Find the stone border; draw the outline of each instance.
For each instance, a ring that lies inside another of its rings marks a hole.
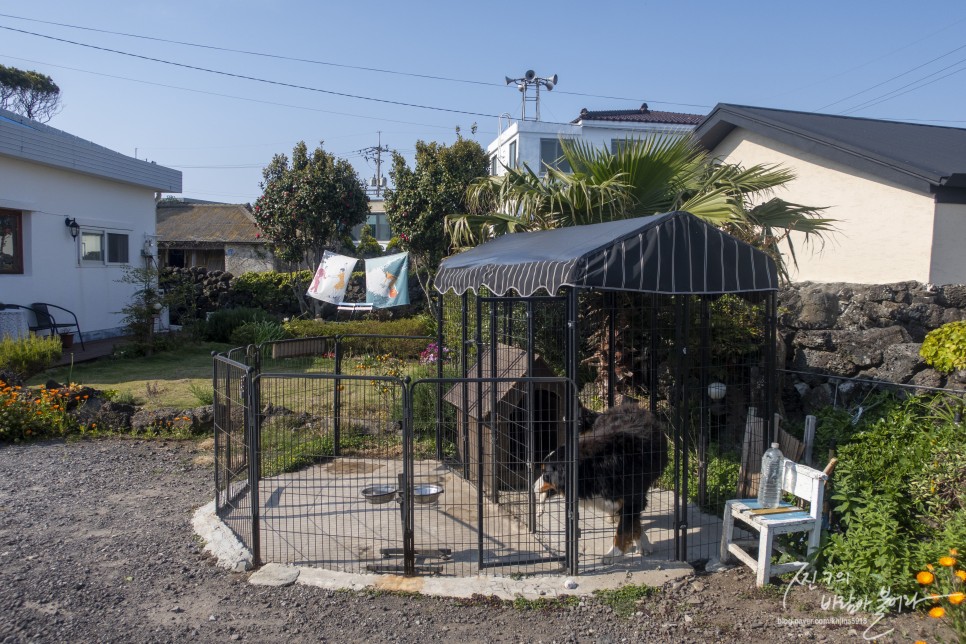
[[[233,572],[243,572],[252,568],[253,557],[250,551],[239,541],[235,535],[221,520],[216,513],[214,500],[197,509],[192,518],[192,525],[196,535],[205,541],[204,550],[216,558],[219,566]]]
[[[268,563],[250,575],[249,582],[255,585],[280,586],[296,583],[333,590],[418,592],[425,595],[458,598],[468,598],[474,595],[495,596],[503,600],[553,598],[564,596],[586,596],[603,589],[614,589],[631,584],[661,588],[667,583],[691,577],[695,570],[685,562],[647,562],[647,569],[618,568],[614,570],[572,577],[561,575],[536,575],[520,578],[493,576],[451,577],[419,577],[341,572],[309,567]],[[217,515],[214,500],[195,511],[192,523],[195,533],[206,542],[204,550],[216,558],[219,566],[234,572],[243,572],[252,568],[252,555]]]

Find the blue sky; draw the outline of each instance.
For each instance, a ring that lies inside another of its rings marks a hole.
[[[654,109],[704,114],[721,102],[966,127],[966,4],[958,2],[853,1],[794,3],[768,1],[590,2],[348,2],[276,0],[160,0],[0,2],[0,26],[39,34],[0,29],[0,63],[51,75],[62,89],[63,109],[49,124],[117,151],[183,170],[184,196],[227,202],[255,201],[262,169],[276,152],[288,153],[297,141],[324,142],[327,150],[352,161],[362,178],[373,176],[375,167],[357,152],[378,141],[411,157],[417,139],[453,142],[457,126],[484,146],[497,134],[498,114],[520,115],[520,93],[502,81],[533,69],[541,76],[559,75],[558,87],[541,101],[542,120],[566,122],[582,109],[633,109],[646,102]],[[189,69],[185,65],[312,88],[302,89]],[[327,91],[437,108],[428,109],[342,96]],[[246,50],[275,56],[253,56],[222,49]],[[207,49],[162,41],[171,40],[206,45]],[[92,47],[135,53],[138,58]],[[474,121],[479,128],[474,138],[468,133]]]

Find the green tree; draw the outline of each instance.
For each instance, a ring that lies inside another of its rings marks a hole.
[[[0,108],[9,110],[38,121],[47,122],[60,110],[60,89],[51,77],[35,71],[27,71],[0,65]]]
[[[469,213],[447,218],[447,229],[457,247],[473,246],[491,237],[514,232],[555,228],[685,210],[768,252],[776,262],[784,279],[788,278],[787,264],[779,246],[785,241],[792,262],[797,261],[790,233],[804,233],[806,241],[822,241],[822,234],[831,230],[833,221],[819,216],[822,208],[793,204],[772,195],[795,177],[791,171],[776,165],[758,165],[748,168],[718,163],[689,139],[676,137],[656,137],[640,140],[626,140],[615,153],[580,142],[562,141],[563,154],[573,171],[565,172],[548,167],[543,177],[529,167],[509,168],[504,175],[485,178],[471,184],[468,197]]]
[[[487,174],[488,157],[480,145],[474,141],[460,138],[451,146],[421,141],[416,142],[415,169],[409,167],[404,157],[394,152],[390,174],[394,187],[386,193],[386,207],[387,219],[395,236],[399,238],[402,248],[410,253],[410,259],[416,275],[431,307],[433,299],[429,297],[432,278],[442,258],[450,253],[450,243],[445,231],[445,220],[447,216],[465,211],[468,185]]]
[[[275,256],[296,268],[307,268],[313,271],[320,261],[325,250],[342,251],[347,245],[351,248],[350,232],[354,226],[365,221],[369,210],[367,197],[356,172],[349,162],[324,151],[322,142],[310,155],[305,142],[299,142],[293,149],[291,163],[284,154],[277,154],[263,171],[262,194],[255,203],[253,215],[259,227],[269,240]],[[305,283],[294,278],[292,284],[303,310],[318,310],[318,303],[305,299]]]

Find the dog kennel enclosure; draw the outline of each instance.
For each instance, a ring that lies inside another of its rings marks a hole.
[[[615,534],[611,515],[590,504],[580,504],[574,493],[542,501],[532,487],[548,459],[566,468],[569,490],[578,490],[580,433],[592,430],[593,415],[630,399],[665,420],[669,442],[668,468],[648,493],[648,506],[641,518],[655,558],[698,561],[714,556],[719,543],[721,508],[736,493],[741,449],[752,419],[762,428],[755,440],[768,440],[773,409],[777,272],[769,256],[686,213],[676,213],[540,232],[506,235],[444,261],[437,275],[437,334],[428,338],[341,337],[292,340],[240,348],[214,358],[217,511],[257,561],[311,565],[339,570],[460,575],[480,574],[585,573],[607,567],[640,565],[639,557],[605,558]]]

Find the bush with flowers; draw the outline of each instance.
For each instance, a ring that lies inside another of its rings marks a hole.
[[[925,599],[922,603],[931,618],[941,620],[956,634],[959,641],[966,641],[966,578],[966,571],[958,557],[960,552],[955,548],[949,550],[947,554],[938,558],[936,565],[928,564],[915,575]]]
[[[73,384],[57,389],[42,387],[35,389],[12,385],[0,380],[0,441],[9,441],[18,442],[28,439],[64,436],[72,432],[83,429],[78,422],[68,411],[86,402],[87,395],[83,394],[78,386]]]
[[[440,349],[436,342],[433,342],[428,344],[426,348],[420,353],[419,362],[424,365],[431,365],[436,364],[441,361],[445,363],[449,357],[450,349],[444,346]]]
[[[875,600],[884,590],[893,596],[914,594],[918,589],[915,578],[919,566],[953,549],[966,547],[966,443],[962,438],[962,425],[941,399],[931,395],[885,401],[878,410],[878,417],[838,448],[838,465],[831,479],[832,529],[816,560],[825,577],[838,580],[832,587],[839,595]]]

